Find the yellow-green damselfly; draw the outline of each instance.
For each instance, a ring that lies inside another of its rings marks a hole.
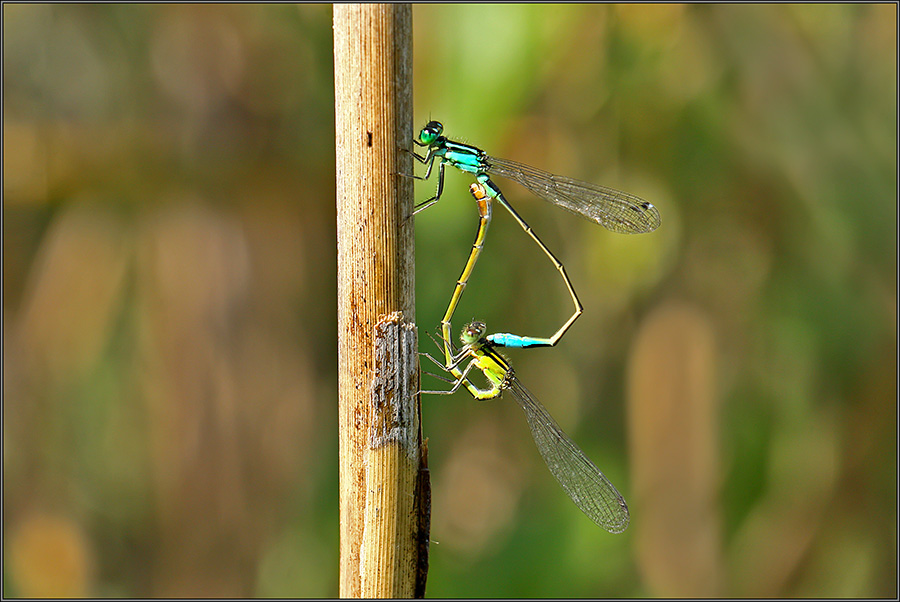
[[[629,511],[624,498],[599,469],[562,430],[540,402],[520,383],[510,363],[495,350],[496,345],[485,336],[486,327],[483,322],[474,321],[464,327],[460,339],[463,345],[446,365],[428,354],[423,354],[442,369],[453,375],[452,388],[447,391],[421,391],[425,393],[451,394],[463,386],[478,400],[493,399],[508,391],[524,411],[536,445],[550,471],[575,504],[593,521],[611,533],[621,533],[629,523]],[[488,381],[488,388],[480,388],[469,380],[469,374],[474,370],[481,371]]]

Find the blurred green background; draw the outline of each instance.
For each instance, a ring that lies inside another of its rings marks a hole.
[[[608,535],[580,514],[547,472],[513,403],[477,403],[465,394],[422,398],[434,492],[429,596],[483,597],[778,596],[897,597],[896,5],[415,5],[415,127],[439,118],[448,136],[543,169],[637,193],[659,207],[663,225],[651,235],[619,236],[550,206],[513,184],[502,184],[509,199],[564,262],[586,309],[557,349],[509,352],[520,377],[626,496],[633,520],[624,535]],[[335,189],[331,7],[327,6],[4,5],[3,387],[3,593],[7,596],[336,596],[338,574]],[[499,207],[483,255],[456,316],[456,328],[476,316],[494,330],[547,336],[570,315],[570,300],[550,263]],[[464,175],[448,172],[445,200],[416,217],[416,308],[420,332],[436,329],[478,225]],[[431,194],[431,183],[416,186],[420,200]]]

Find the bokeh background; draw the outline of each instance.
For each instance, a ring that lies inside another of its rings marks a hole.
[[[896,5],[525,5],[415,5],[415,126],[440,118],[449,136],[540,168],[630,191],[658,205],[663,225],[651,235],[619,236],[541,202],[514,184],[503,185],[507,196],[566,265],[586,310],[556,349],[509,352],[518,374],[626,496],[633,520],[624,535],[608,535],[582,516],[546,471],[514,403],[477,403],[465,394],[422,398],[434,490],[429,596],[734,596],[897,597],[897,565],[897,63]],[[9,596],[336,596],[338,574],[335,189],[331,8],[327,6],[3,5],[3,394],[3,594]],[[455,320],[484,319],[491,329],[547,336],[568,317],[571,302],[550,263],[499,207],[486,247]],[[435,330],[478,224],[463,174],[448,173],[445,200],[416,217],[416,308],[420,332]]]

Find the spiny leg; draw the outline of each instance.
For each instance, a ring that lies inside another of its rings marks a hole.
[[[467,365],[465,369],[461,372],[455,368],[449,370],[456,378],[451,389],[446,391],[428,391],[422,390],[420,393],[448,395],[456,392],[463,385],[477,398],[476,392],[482,394],[488,393],[480,389],[468,381],[468,373],[475,367],[477,367],[478,362],[478,358],[473,358]],[[446,369],[440,362],[426,353],[425,356],[442,368]]]
[[[452,380],[433,375],[447,382],[454,383],[449,391],[421,391],[422,393],[443,394],[450,394],[458,390],[460,386],[464,386],[476,400],[488,400],[493,399],[501,395],[505,380],[494,379],[490,378],[488,372],[489,368],[485,368],[483,354],[480,350],[481,343],[464,345],[454,357],[450,365],[446,366],[427,352],[420,353],[441,369],[452,374],[456,379]],[[474,367],[482,371],[490,384],[489,388],[480,388],[469,380],[469,374]],[[468,357],[472,358],[468,363],[463,371],[458,371],[458,365]],[[441,345],[428,333],[439,349]]]
[[[434,147],[430,147],[424,156],[420,155],[411,149],[403,148],[399,150],[409,153],[419,162],[427,166],[424,175],[420,176],[405,174],[398,174],[405,177],[410,177],[417,180],[424,181],[429,179],[434,165],[435,159],[438,159],[438,179],[436,193],[433,197],[415,205],[412,215],[414,215],[436,203],[442,195],[444,180],[444,160],[436,155]]]
[[[470,351],[468,347],[464,347],[457,351],[453,348],[452,341],[450,344],[450,348],[453,353],[450,363],[443,363],[438,361],[427,352],[420,352],[420,354],[425,356],[437,365],[444,371],[451,372],[458,367],[458,366],[466,357],[471,355]],[[433,341],[439,350],[443,350],[442,343],[439,343],[429,332],[429,336]]]
[[[442,159],[439,163],[438,172],[438,178],[436,194],[432,197],[418,204],[414,208],[413,215],[414,215],[426,209],[438,201],[442,195],[444,182],[444,162]],[[419,179],[425,180],[430,176],[431,168],[433,165],[433,159],[432,162],[429,166],[424,177]]]
[[[405,152],[413,156],[414,159],[423,164],[427,165],[426,171],[424,176],[418,176],[414,174],[397,173],[397,175],[423,181],[429,179],[435,157],[434,153],[434,149],[429,148],[425,156],[420,155],[411,149],[403,147],[399,147],[400,152]]]

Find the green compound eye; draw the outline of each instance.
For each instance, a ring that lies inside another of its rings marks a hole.
[[[431,145],[441,134],[443,130],[443,125],[437,121],[430,121],[421,131],[418,138],[421,143],[425,145]]]

